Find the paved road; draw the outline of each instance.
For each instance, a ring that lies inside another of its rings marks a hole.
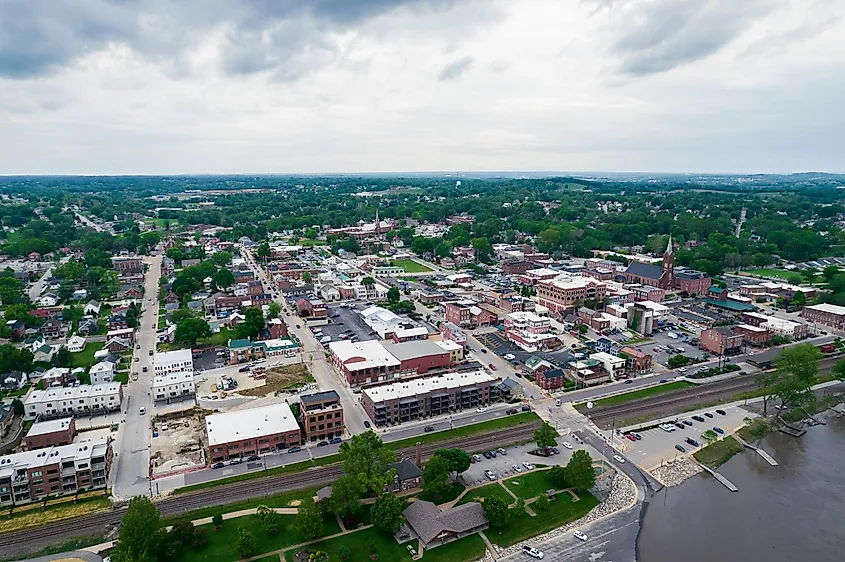
[[[125,415],[125,422],[121,423],[117,438],[115,464],[112,470],[113,494],[120,498],[129,498],[136,495],[150,494],[149,469],[151,432],[150,425],[153,404],[150,394],[154,368],[150,350],[155,350],[158,303],[157,298],[159,280],[161,268],[161,254],[143,259],[145,263],[150,265],[145,278],[145,293],[140,327],[136,331],[136,344],[140,344],[140,349],[134,349],[130,372],[138,372],[138,381],[130,381],[124,388],[123,410]],[[142,416],[139,411],[143,407],[147,412]],[[143,372],[144,367],[148,367],[148,372]],[[153,298],[150,303],[146,298]]]
[[[309,363],[310,370],[317,384],[320,389],[333,389],[337,391],[341,399],[341,403],[344,409],[344,421],[348,432],[353,435],[365,431],[364,421],[368,418],[357,398],[345,380],[336,373],[329,363],[322,345],[315,339],[312,332],[306,328],[305,323],[295,315],[295,309],[289,307],[283,297],[279,296],[275,300],[281,304],[283,312],[281,317],[287,326],[289,334],[294,335],[301,342],[303,349],[303,360]],[[265,271],[255,259],[249,250],[241,246],[241,253],[260,280],[264,283],[266,292],[275,291],[272,280]],[[287,316],[285,312],[291,312],[292,316]]]

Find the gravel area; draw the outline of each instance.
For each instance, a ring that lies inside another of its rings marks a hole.
[[[659,467],[651,471],[652,476],[667,486],[675,486],[679,485],[689,478],[704,471],[699,464],[687,457],[668,461],[665,465]]]
[[[498,558],[506,557],[521,552],[523,545],[529,542],[533,544],[540,543],[589,524],[595,521],[625,509],[635,501],[638,492],[636,487],[630,478],[621,473],[617,473],[617,476],[613,478],[607,498],[586,515],[580,519],[566,524],[541,535],[533,537],[529,541],[521,542],[503,549],[495,546]],[[495,562],[488,550],[482,560],[486,562]]]

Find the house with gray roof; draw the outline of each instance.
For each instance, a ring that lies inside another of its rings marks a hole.
[[[397,492],[417,488],[422,484],[422,471],[414,462],[408,459],[405,459],[388,465],[388,469],[394,469],[394,477],[393,481],[387,485],[387,491],[392,492]]]
[[[488,522],[484,515],[482,504],[475,502],[471,502],[451,508],[441,509],[433,503],[421,500],[417,500],[404,510],[403,514],[409,528],[420,540],[427,550],[483,530],[488,527]]]

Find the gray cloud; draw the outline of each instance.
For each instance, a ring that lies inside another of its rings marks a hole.
[[[622,75],[643,76],[663,72],[713,55],[744,32],[754,20],[774,8],[777,3],[765,0],[667,0],[642,3],[623,0],[616,2],[605,0],[595,3],[597,12],[603,9],[624,11],[624,16],[613,30],[614,38],[612,49],[621,59],[618,69]]]
[[[436,9],[450,4],[450,0],[317,0],[305,2],[298,0],[179,0],[140,0],[136,2],[117,0],[54,0],[47,2],[24,0],[3,0],[3,15],[0,19],[0,77],[27,78],[53,73],[89,53],[103,49],[111,42],[128,45],[136,52],[150,59],[179,63],[184,52],[189,50],[213,28],[223,25],[227,27],[228,44],[222,63],[222,71],[233,74],[245,74],[274,69],[281,79],[293,79],[307,72],[308,68],[331,60],[336,49],[326,38],[330,32],[348,30],[367,20],[403,6],[426,5]]]
[[[474,58],[470,56],[467,56],[451,62],[445,65],[438,74],[438,81],[449,81],[456,80],[469,70],[475,62]]]

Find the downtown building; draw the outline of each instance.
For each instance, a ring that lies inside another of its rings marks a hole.
[[[545,307],[552,312],[562,312],[571,308],[578,303],[582,303],[587,300],[603,300],[607,294],[607,285],[603,282],[590,277],[561,275],[556,278],[537,282],[536,287],[539,305]]]
[[[493,387],[499,380],[482,370],[478,370],[402,381],[364,389],[361,398],[362,405],[370,418],[379,426],[404,422],[473,409],[489,404],[496,395],[493,391]]]
[[[245,458],[253,455],[288,449],[301,444],[301,430],[287,402],[267,406],[206,416],[206,433],[208,444],[208,463],[222,462],[230,459]]]

